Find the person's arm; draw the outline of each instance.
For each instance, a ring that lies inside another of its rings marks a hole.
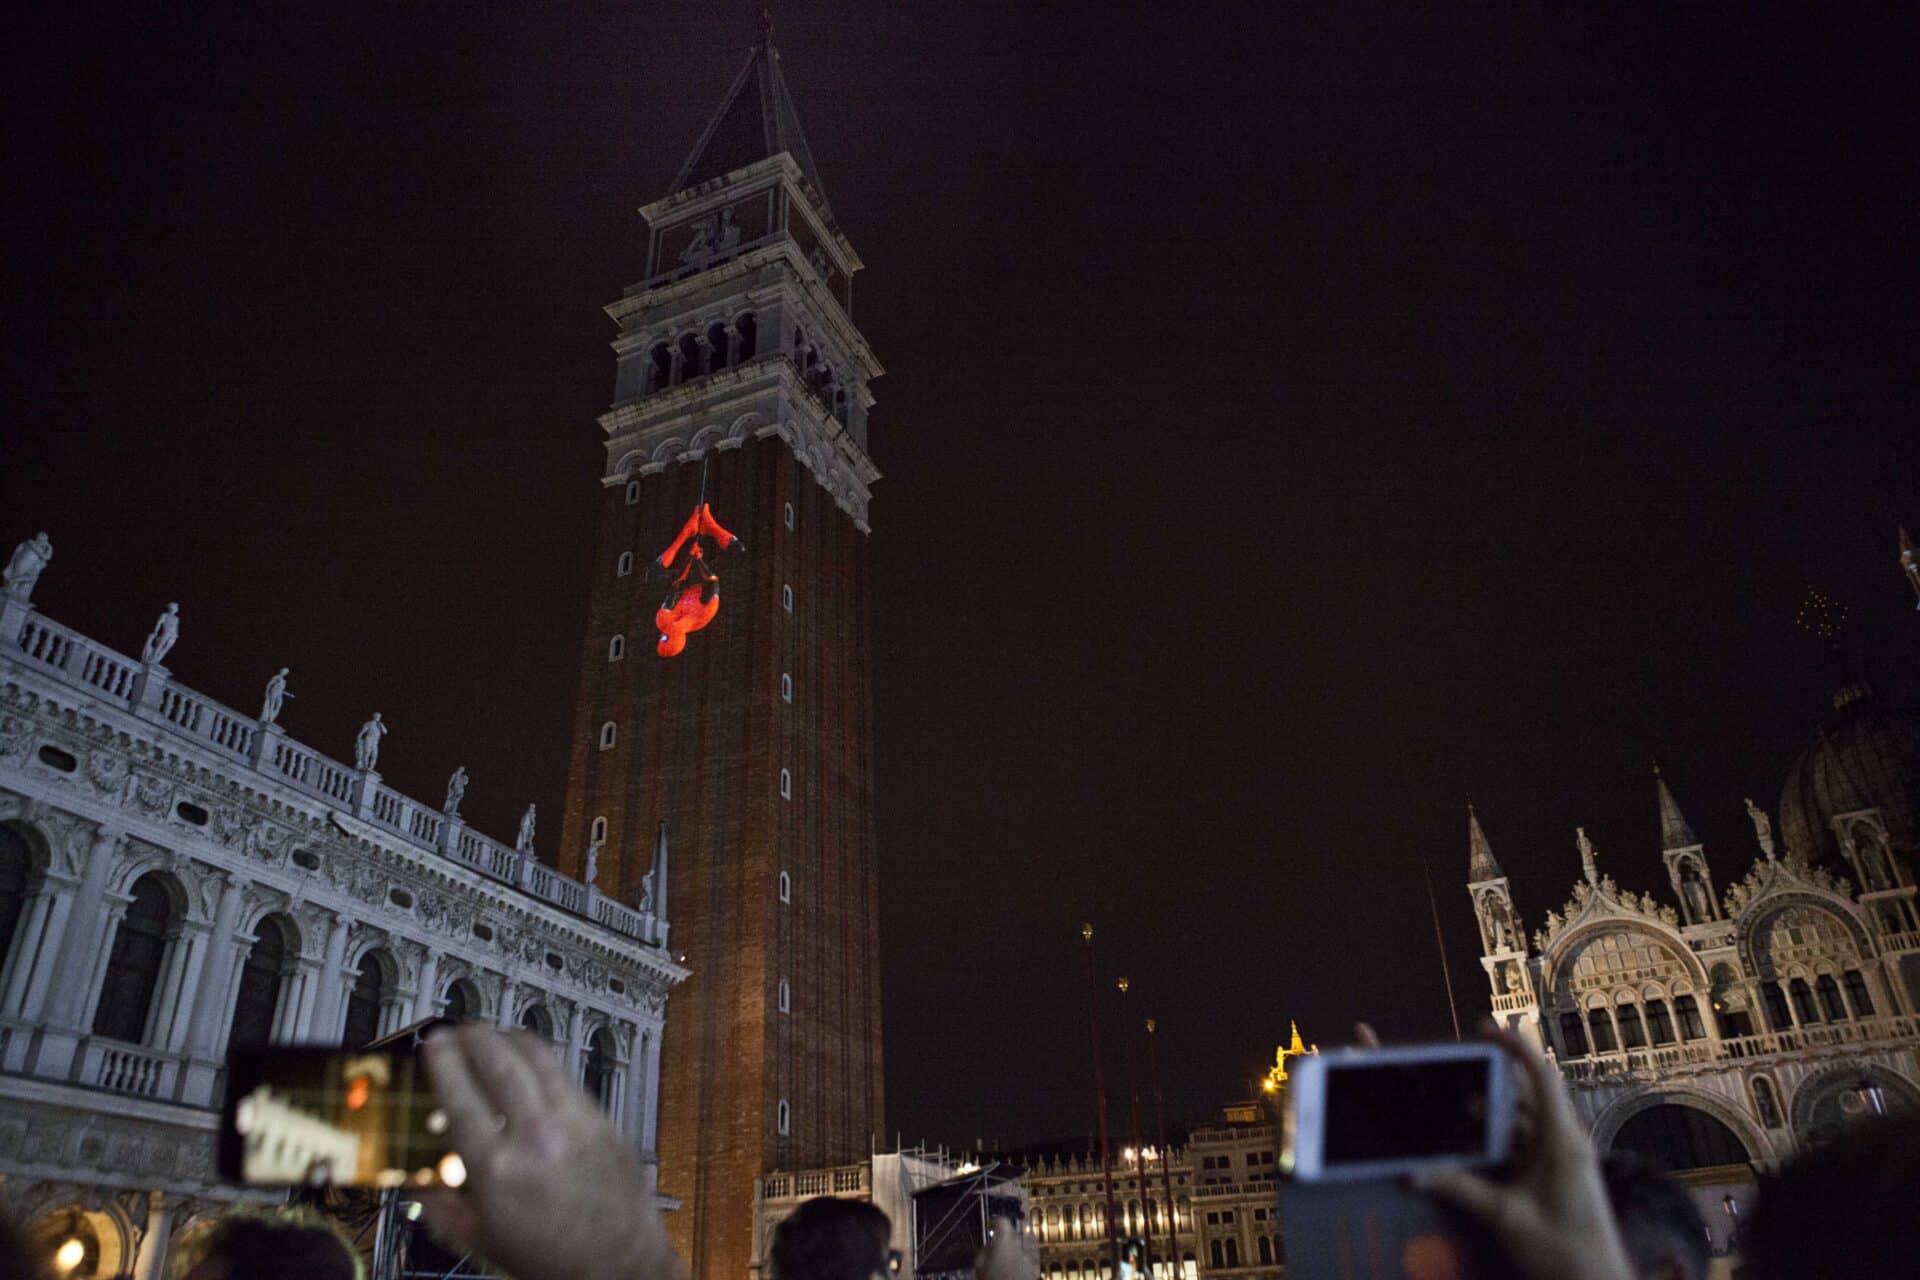
[[[466,1174],[462,1186],[437,1188],[422,1197],[431,1226],[458,1247],[472,1249],[519,1280],[684,1280],[684,1270],[673,1250],[635,1152],[590,1097],[564,1073],[547,1044],[525,1033],[504,1033],[480,1026],[461,1026],[434,1033],[424,1048],[426,1064]]]

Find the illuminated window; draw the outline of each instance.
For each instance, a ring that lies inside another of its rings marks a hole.
[[[626,504],[630,506],[638,504],[640,496],[640,481],[631,479],[627,484],[625,490],[625,496]]]
[[[784,504],[784,513],[785,525],[788,530],[793,530],[796,526],[795,506],[790,502]]]
[[[617,562],[617,576],[625,577],[631,575],[635,559],[630,551],[621,553]]]
[[[604,843],[607,837],[608,829],[607,819],[603,816],[598,816],[593,819],[590,830],[590,840],[595,843]]]
[[[794,607],[794,595],[791,585],[783,585],[782,592],[782,599],[783,609],[791,615]]]
[[[783,1098],[777,1103],[777,1123],[778,1133],[783,1136],[789,1135],[790,1129],[790,1109],[788,1101]]]
[[[614,721],[609,720],[601,726],[599,734],[599,749],[604,750],[612,748],[615,744],[617,736],[617,729]]]
[[[790,874],[784,870],[778,873],[777,890],[780,903],[791,903],[792,897],[792,884]]]
[[[785,979],[781,979],[778,986],[778,1012],[785,1014],[791,1012],[791,991],[789,982]]]
[[[618,661],[624,658],[624,636],[620,634],[615,634],[610,639],[608,651],[608,661]]]
[[[783,799],[791,799],[792,793],[792,779],[791,772],[783,767],[780,772],[780,794]]]
[[[783,701],[791,703],[793,699],[793,683],[790,673],[781,673],[781,694]]]

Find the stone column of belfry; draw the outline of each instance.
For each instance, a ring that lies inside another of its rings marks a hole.
[[[659,1193],[682,1204],[668,1222],[683,1256],[699,1280],[742,1280],[752,1263],[754,1181],[766,1172],[864,1161],[884,1129],[872,787],[868,493],[878,474],[866,452],[867,383],[882,371],[851,319],[849,279],[861,264],[832,219],[771,44],[760,41],[667,196],[642,210],[651,228],[645,280],[607,308],[620,327],[615,405],[600,421],[608,436],[561,841],[563,868],[577,873],[598,819],[607,825],[597,869],[604,892],[635,905],[664,821],[670,837],[671,941],[693,975],[671,997],[660,1047]],[[745,550],[706,549],[720,583],[719,615],[674,658],[657,656],[654,616],[671,585],[654,561],[703,500]],[[822,402],[793,359],[806,348],[848,392],[844,401]],[[683,343],[721,325],[731,334],[701,369],[680,359]]]

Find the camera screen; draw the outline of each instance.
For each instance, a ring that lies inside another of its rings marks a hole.
[[[1330,1068],[1325,1075],[1325,1117],[1322,1160],[1328,1165],[1445,1156],[1474,1156],[1487,1151],[1489,1064],[1485,1058],[1444,1061],[1364,1065]]]
[[[433,1100],[416,1059],[409,1053],[289,1047],[265,1047],[236,1051],[229,1062],[228,1093],[219,1144],[223,1177],[248,1185],[338,1185],[395,1187],[461,1183],[465,1169],[450,1151],[447,1118]]]

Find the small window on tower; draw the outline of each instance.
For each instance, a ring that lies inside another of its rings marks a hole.
[[[638,504],[640,496],[640,481],[631,479],[627,484],[625,490],[625,496],[626,504],[630,506]]]
[[[793,683],[790,673],[781,673],[781,695],[784,702],[791,703],[793,699]]]
[[[792,776],[790,770],[782,768],[780,772],[780,793],[783,799],[791,799],[792,793]]]
[[[785,527],[789,530],[795,529],[796,525],[796,518],[795,509],[793,503],[788,502],[784,504],[784,513]]]
[[[794,595],[791,585],[783,585],[782,592],[782,599],[783,609],[790,614],[794,611]]]
[[[791,992],[789,982],[785,979],[781,979],[778,986],[778,1011],[783,1014],[791,1013]]]
[[[598,816],[593,819],[590,829],[590,838],[593,843],[605,843],[608,831],[608,825],[606,817]]]
[[[790,904],[792,899],[792,884],[790,874],[784,870],[778,873],[777,887],[778,899],[782,904]]]
[[[617,728],[615,722],[610,720],[602,724],[599,734],[599,747],[603,750],[612,748],[615,744],[617,736]]]
[[[777,1123],[778,1133],[782,1136],[788,1135],[790,1131],[790,1109],[788,1101],[784,1098],[779,1100],[777,1107]]]
[[[622,552],[617,561],[617,576],[623,577],[630,576],[633,570],[634,560],[632,552]]]
[[[618,661],[624,658],[624,635],[616,634],[611,637],[609,644],[608,655],[609,661]]]

